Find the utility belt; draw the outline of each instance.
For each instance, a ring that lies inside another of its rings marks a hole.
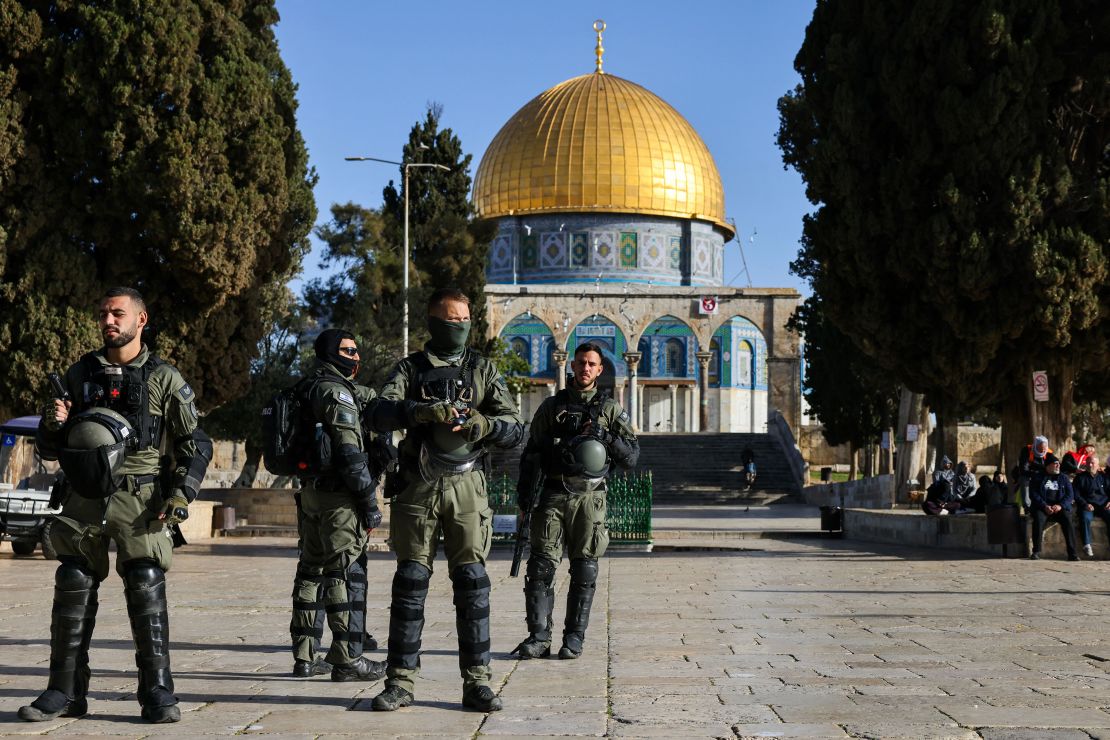
[[[565,494],[575,496],[591,494],[598,492],[605,493],[607,489],[605,477],[595,478],[590,478],[582,476],[570,476],[554,475],[545,477],[543,488],[544,494]]]

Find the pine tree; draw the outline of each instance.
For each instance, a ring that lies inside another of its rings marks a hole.
[[[1008,438],[1028,440],[1035,429],[1059,444],[1067,437],[1076,379],[1110,361],[1108,259],[1110,142],[1110,5],[1096,0],[952,2],[948,0],[820,1],[795,62],[803,84],[780,100],[780,143],[786,164],[801,172],[816,211],[806,218],[801,252],[793,267],[822,299],[828,318],[854,345],[915,391],[924,392],[949,412],[1001,404]],[[1050,404],[1032,402],[1029,376],[1034,369],[1047,369],[1052,382]]]
[[[6,371],[0,374],[0,414],[35,410],[45,395],[45,372],[60,370],[99,343],[92,314],[95,301],[108,286],[131,285],[143,292],[159,332],[159,352],[183,371],[205,409],[235,397],[248,386],[250,362],[265,331],[266,302],[299,268],[316,211],[311,190],[315,180],[295,120],[295,85],[281,60],[272,28],[279,18],[271,0],[169,0],[163,3],[0,0],[0,351],[6,359]]]
[[[472,343],[483,346],[486,338],[485,300],[484,296],[485,272],[489,244],[493,236],[493,225],[475,222],[475,212],[470,201],[472,155],[463,153],[462,143],[450,128],[439,129],[443,108],[434,104],[428,107],[424,120],[414,125],[402,152],[402,162],[439,164],[449,167],[449,172],[433,168],[410,168],[410,238],[411,258],[416,270],[410,297],[411,345],[419,347],[425,335],[423,321],[412,319],[423,316],[426,297],[435,289],[443,287],[458,287],[471,298]],[[404,191],[391,181],[383,192],[383,215],[387,220],[386,237],[398,245],[403,241]]]

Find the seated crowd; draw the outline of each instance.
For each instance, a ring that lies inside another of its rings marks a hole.
[[[993,478],[981,475],[977,484],[966,463],[961,461],[953,470],[952,461],[945,455],[934,474],[921,509],[928,515],[938,516],[986,511],[987,507],[1011,501],[1016,502],[1032,520],[1033,536],[1031,559],[1039,559],[1044,529],[1051,522],[1059,523],[1065,540],[1069,560],[1078,560],[1072,512],[1077,512],[1084,553],[1093,558],[1091,524],[1096,516],[1104,521],[1110,541],[1110,469],[1101,469],[1099,457],[1092,446],[1086,444],[1077,451],[1068,451],[1058,458],[1049,447],[1046,437],[1037,436],[1033,443],[1023,448],[1012,471],[1012,487],[998,471]]]

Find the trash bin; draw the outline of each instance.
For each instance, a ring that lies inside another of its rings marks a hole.
[[[842,531],[842,507],[836,506],[820,506],[821,529],[827,532]]]
[[[832,467],[822,467],[820,470],[820,481],[826,483],[831,481]]]
[[[1002,504],[993,507],[989,507],[987,513],[987,530],[988,544],[995,545],[1022,544],[1024,540],[1024,536],[1019,507],[1012,504]]]
[[[213,520],[212,524],[213,530],[218,531],[231,530],[235,529],[237,524],[235,508],[231,506],[216,506],[213,510]]]

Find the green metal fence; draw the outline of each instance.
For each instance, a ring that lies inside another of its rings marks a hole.
[[[611,546],[650,546],[652,542],[652,500],[653,482],[651,472],[611,476],[608,481],[607,502],[607,527],[609,531]],[[495,475],[491,479],[488,486],[489,500],[495,515],[517,515],[515,481],[505,474]],[[494,536],[495,541],[513,541],[514,534],[498,534]]]

